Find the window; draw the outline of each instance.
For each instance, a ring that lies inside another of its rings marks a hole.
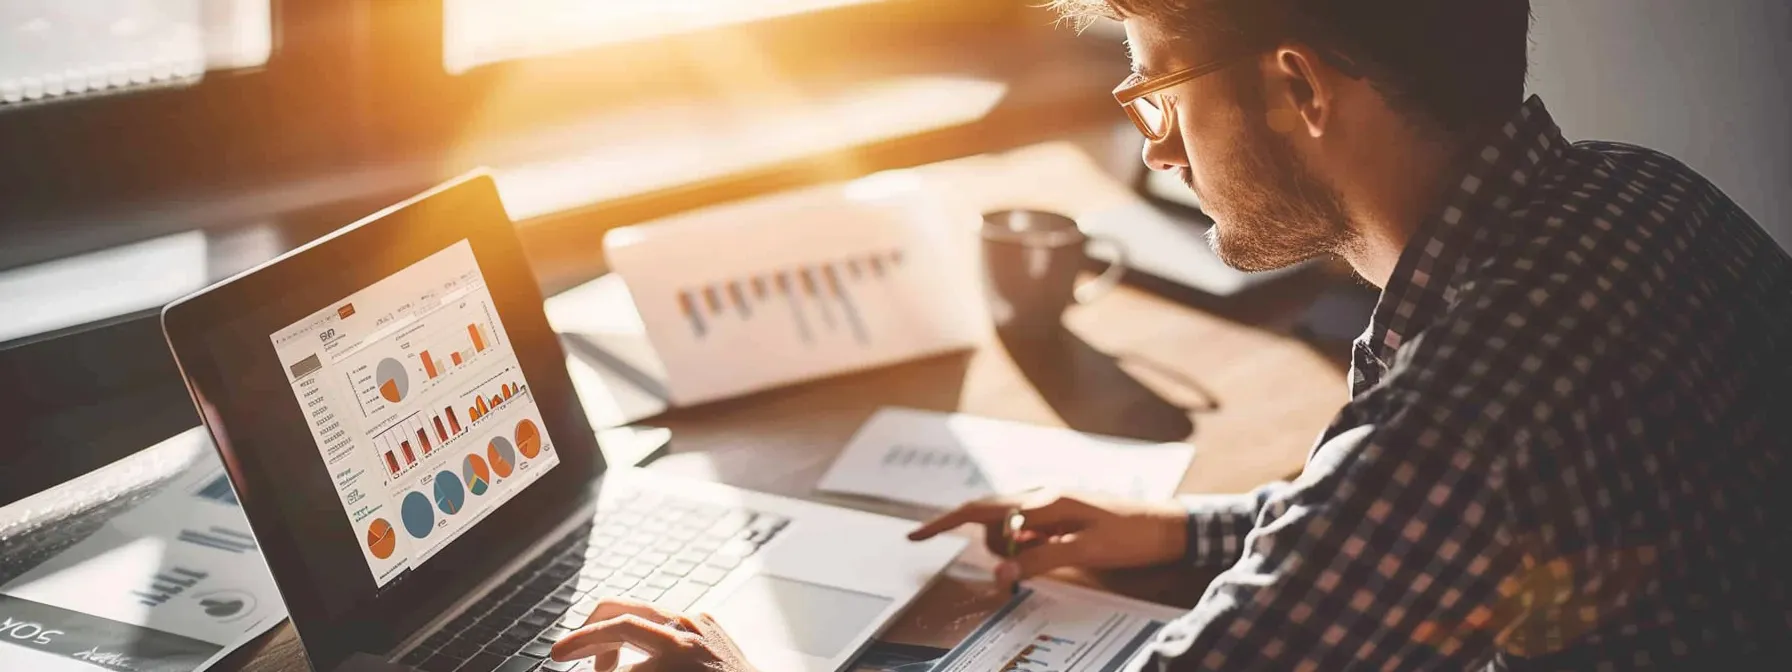
[[[444,68],[453,75],[487,64],[759,20],[880,0],[444,0]]]
[[[12,0],[0,4],[0,105],[14,105],[84,95],[191,82],[209,70],[258,66],[267,63],[272,49],[271,0]]]

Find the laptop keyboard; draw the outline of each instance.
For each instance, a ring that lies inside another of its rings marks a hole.
[[[673,611],[685,611],[789,524],[783,516],[698,502],[661,494],[627,493],[601,508],[591,522],[567,534],[399,661],[429,672],[565,672],[576,665],[545,660],[554,641],[581,626],[602,597],[622,597],[649,602]]]

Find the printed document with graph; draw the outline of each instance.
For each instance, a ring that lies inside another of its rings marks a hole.
[[[361,549],[377,585],[383,586],[406,569],[423,563],[559,462],[469,242],[460,241],[270,336],[349,520],[362,540]]]

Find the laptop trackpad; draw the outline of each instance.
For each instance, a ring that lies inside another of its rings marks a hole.
[[[761,644],[773,644],[819,658],[829,659],[856,642],[855,637],[892,603],[888,598],[774,576],[759,574],[749,578],[718,607],[711,611],[736,642],[749,649]]]

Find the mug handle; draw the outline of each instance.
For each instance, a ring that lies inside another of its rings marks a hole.
[[[1114,238],[1102,236],[1088,236],[1088,242],[1094,244],[1105,244],[1113,250],[1113,262],[1097,277],[1076,287],[1074,291],[1074,300],[1079,304],[1091,303],[1107,295],[1116,287],[1127,272],[1127,248]]]

